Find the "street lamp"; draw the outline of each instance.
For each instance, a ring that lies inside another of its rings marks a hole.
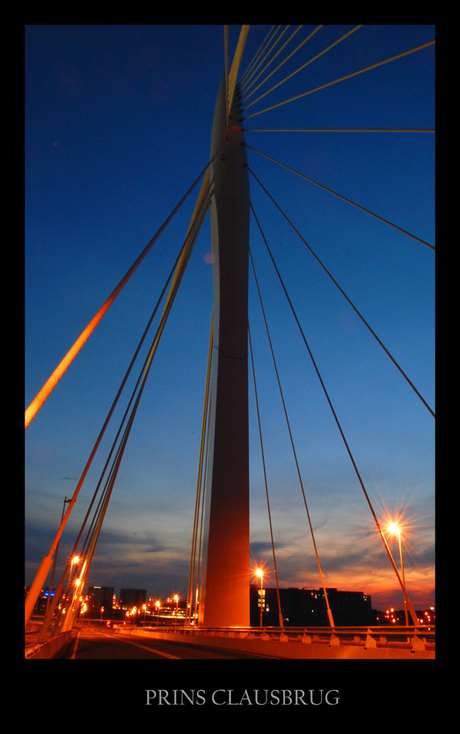
[[[263,570],[260,568],[258,568],[255,573],[257,574],[255,575],[260,577],[260,593],[259,591],[260,597],[259,605],[260,607],[260,627],[264,626],[263,625],[262,620],[263,622]]]
[[[74,568],[72,568],[80,562],[80,557],[77,555],[71,559],[69,571],[69,586],[70,586],[72,578],[73,572],[74,574]]]
[[[389,532],[393,535],[397,535],[398,537],[399,550],[401,567],[401,573],[403,589],[404,597],[405,623],[408,627],[408,618],[407,597],[405,580],[402,548],[401,531],[399,525],[396,523],[391,523],[388,528]]]

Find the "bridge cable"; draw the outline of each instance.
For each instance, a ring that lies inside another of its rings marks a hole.
[[[132,409],[110,473],[108,478],[104,497],[100,507],[94,533],[89,537],[89,549],[94,553],[95,539],[99,534],[103,517],[104,517],[127,442],[152,363],[157,348],[176,295],[187,265],[203,220],[209,205],[209,197],[207,196],[200,209],[188,234],[179,258],[179,270],[175,270],[175,279],[156,334],[141,375],[141,380],[135,401]]]
[[[419,392],[391,354],[347,295],[313,250],[279,206],[251,169],[247,168],[278,209],[288,222],[329,277],[367,328],[410,386],[434,418],[435,414],[434,412]]]
[[[199,536],[197,539],[197,557],[196,580],[195,605],[196,615],[198,615],[201,599],[199,595],[199,591],[201,583],[201,566],[203,542],[203,530],[205,515],[205,507],[206,495],[209,441],[210,435],[209,428],[212,406],[211,400],[209,396],[206,434],[205,449],[203,461],[203,472],[202,485],[203,489],[201,499],[199,530]],[[211,395],[212,385],[212,379],[209,385],[209,395]]]
[[[203,175],[208,170],[213,160],[221,151],[217,151],[198,176],[161,226],[145,247],[133,264],[84,330],[41,389],[25,412],[25,427],[26,429],[54,388],[103,317],[159,237],[173,218]]]
[[[175,272],[173,282],[168,299],[171,299],[177,292],[181,279],[192,250],[194,242],[200,230],[202,222],[209,206],[210,199],[209,197],[213,182],[209,183],[209,174],[207,171],[198,200],[186,240],[165,287]],[[95,541],[91,540],[93,535],[97,540],[101,524],[96,518],[104,515],[113,486],[129,433],[128,429],[125,429],[124,443],[119,447],[115,461],[112,467],[111,474],[105,485],[105,492],[99,500],[99,505],[87,536],[87,544],[89,541],[90,559],[94,551]],[[100,480],[92,501],[91,506],[99,490],[102,478],[107,468],[110,458],[120,434],[121,428],[126,418],[130,406],[128,406]],[[163,320],[169,312],[167,303],[163,315]],[[79,538],[80,538],[89,514],[89,510],[85,519]],[[143,370],[145,375],[147,371],[146,363],[150,360],[148,355]],[[139,384],[139,378],[133,393],[130,404]],[[78,542],[78,538],[74,550],[73,557]],[[165,325],[160,325],[161,331]],[[87,565],[87,574],[90,569]],[[134,418],[132,413],[131,422]],[[137,401],[139,402],[140,394]]]
[[[212,188],[207,174],[185,242],[168,277],[156,306],[146,328],[120,388],[80,480],[71,502],[75,504],[77,496],[106,428],[130,372],[169,283],[173,281],[166,305],[156,335],[135,386],[131,397],[92,499],[74,548],[67,562],[59,588],[62,592],[64,580],[76,550],[93,505],[101,485],[102,479],[119,438],[122,427],[126,419],[137,390],[138,395],[112,466],[109,477],[106,482],[104,492],[101,497],[85,541],[84,548],[88,546],[91,559],[94,551],[95,545],[116,477],[139,402],[151,364],[156,349],[193,248],[196,239],[209,206],[209,193]],[[142,378],[142,386],[138,390]],[[59,598],[56,593],[55,602]],[[88,565],[85,573],[89,571]]]
[[[261,99],[290,79],[314,61],[319,58],[359,29],[362,28],[362,25],[358,25],[346,33],[340,38],[300,67],[256,99],[251,102],[250,104],[243,108],[245,110],[257,103]],[[318,26],[310,35],[293,53],[294,53],[319,30],[324,26]],[[289,55],[286,60],[274,70],[269,76],[275,73],[279,67],[286,62],[290,57]],[[250,97],[254,92],[250,93]],[[250,117],[254,115],[249,115]]]
[[[289,435],[295,463],[301,490],[311,535],[314,550],[326,604],[328,617],[332,628],[334,626],[332,612],[330,608],[327,592],[322,570],[313,527],[306,497],[301,473],[294,441],[282,387],[271,338],[265,311],[251,251],[249,250],[250,259],[264,322],[277,381]],[[251,202],[251,209],[263,238],[265,237]]]
[[[293,97],[277,104],[246,116],[242,119],[247,119],[258,115],[281,106],[328,87],[378,67],[402,57],[406,56],[435,44],[434,40],[427,43],[402,53],[380,62],[374,64],[335,80]],[[248,107],[256,103],[257,99],[248,106]]]
[[[86,540],[86,548],[81,552],[87,565],[87,574],[95,549],[96,545],[112,492],[129,436],[145,382],[146,377],[150,368],[152,351],[149,356],[149,362],[143,376],[143,382],[136,398],[135,404],[130,416],[124,433],[116,454],[115,460],[113,464],[107,480],[104,493],[100,501],[98,514],[94,519]],[[155,340],[155,347],[154,351],[156,351],[157,340]]]
[[[404,594],[407,596],[404,584],[402,580],[390,549],[374,509],[353,455],[345,435],[318,367],[295,310],[271,251],[267,241],[264,236],[264,242],[292,312],[309,355],[313,366],[337,426],[347,452],[368,505],[381,538]]]
[[[236,48],[228,76],[228,109],[230,110],[232,106],[235,90],[236,89],[240,66],[242,59],[248,33],[249,32],[250,25],[242,25]]]
[[[186,609],[186,620],[190,622],[193,617],[193,606],[197,611],[197,597],[200,575],[200,551],[201,545],[206,473],[206,462],[208,443],[208,435],[209,419],[211,403],[210,399],[211,381],[211,370],[213,345],[214,318],[212,314],[210,331],[205,389],[199,457],[196,495],[192,536],[190,565]]]
[[[69,502],[71,504],[65,516],[67,520],[69,514],[77,500],[79,493],[116,407],[118,403],[127,381],[137,359],[141,348],[147,336],[154,318],[160,306],[169,284],[178,265],[181,253],[179,253],[161,292],[153,311],[146,326],[109,411],[85,466],[73,495]],[[69,570],[71,559],[77,554],[77,547],[90,514],[101,484],[102,478],[106,471],[115,445],[118,440],[121,430],[129,411],[133,399],[141,378],[142,370],[134,387],[133,393],[127,407],[107,459],[100,479],[89,506],[80,531],[64,571],[63,579]],[[145,368],[148,357],[146,356],[143,369]],[[59,586],[55,596],[57,602]],[[49,556],[54,552],[52,546]],[[45,623],[42,628],[46,628]]]
[[[282,609],[280,599],[279,586],[276,559],[272,524],[270,504],[268,489],[267,477],[261,423],[256,381],[254,359],[249,324],[248,325],[248,337],[250,352],[253,378],[256,409],[260,444],[264,478],[268,517],[271,541],[274,570],[276,586],[280,627],[284,628]]]
[[[255,77],[251,83],[249,83],[250,80],[248,79],[247,83],[243,85],[245,90],[244,94],[246,99],[249,95],[247,93],[248,91],[259,78],[268,68],[272,64],[276,58],[284,49],[303,26],[299,25],[298,27],[285,42],[283,45],[268,62],[263,69],[260,70],[259,74]],[[269,76],[265,78],[251,94],[253,94],[259,87],[263,85],[268,78],[275,72],[273,71]],[[290,26],[287,26],[283,31],[281,35],[277,40],[277,44],[281,39],[282,35],[287,31]],[[251,77],[258,70],[256,68]],[[263,62],[264,58],[259,65]],[[274,48],[276,44],[272,47]]]
[[[273,37],[275,37],[281,26],[275,27],[273,24],[251,60],[240,79],[240,84],[247,84],[264,59],[271,51],[266,51],[266,47],[268,47],[269,42],[271,42]],[[265,52],[265,56],[259,62],[259,60]]]
[[[358,204],[318,182],[268,155],[247,144],[246,147],[254,151],[291,172],[308,181],[361,210],[408,236],[433,250],[437,249],[434,246],[409,232]]]
[[[309,36],[305,39],[273,70],[267,75],[263,81],[258,84],[250,93],[245,93],[245,100],[252,96],[255,92],[267,82],[269,78],[279,70],[293,55],[299,51],[302,46],[314,36],[323,26],[319,25],[311,32]],[[266,92],[251,103],[248,107],[250,106],[265,96],[271,91],[284,82],[279,82],[276,86]],[[299,26],[298,28],[288,41],[283,47],[283,49],[286,45],[292,38],[303,26]],[[299,71],[307,65],[306,63],[304,66],[300,67],[297,71]],[[296,72],[295,72],[289,76],[294,76]],[[286,81],[291,77],[287,77],[284,81]],[[282,49],[276,54],[278,55]],[[325,51],[321,52],[325,54]]]

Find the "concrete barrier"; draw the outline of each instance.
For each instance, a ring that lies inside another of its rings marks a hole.
[[[339,639],[337,635],[329,634],[328,638],[305,634],[294,639],[283,633],[256,635],[249,631],[244,632],[228,631],[215,631],[211,633],[187,630],[175,631],[141,629],[129,630],[125,629],[117,630],[120,635],[124,633],[130,636],[148,637],[189,644],[237,651],[274,658],[291,659],[435,659],[434,645],[416,644],[389,644],[380,640],[371,645],[368,638],[367,643],[361,639],[354,642]]]
[[[59,654],[61,654],[73,640],[77,634],[77,630],[71,630],[57,635],[41,643],[38,643],[25,649],[25,659],[53,659]]]

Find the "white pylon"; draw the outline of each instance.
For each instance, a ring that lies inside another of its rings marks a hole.
[[[212,156],[222,147],[222,154],[214,159],[211,175],[214,180],[214,190],[211,203],[214,303],[214,328],[211,408],[206,495],[205,538],[203,546],[201,586],[199,601],[199,623],[209,627],[249,626],[250,557],[249,552],[249,445],[248,422],[248,281],[249,229],[249,182],[244,135],[239,119],[236,94],[227,107],[225,77],[221,85],[216,105],[212,134]]]

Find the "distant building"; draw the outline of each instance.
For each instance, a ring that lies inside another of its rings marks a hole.
[[[100,611],[102,607],[107,611],[112,609],[113,603],[114,588],[112,587],[90,586],[88,592],[87,602],[89,609]]]
[[[123,609],[131,609],[134,607],[140,608],[139,607],[146,603],[146,590],[138,589],[121,589],[120,594],[119,607]]]
[[[42,589],[40,594],[37,599],[34,609],[34,614],[40,614],[40,615],[45,613],[48,605],[50,596],[49,587],[46,586]],[[25,587],[25,595],[26,597],[31,587]],[[54,589],[51,592],[51,598],[53,598],[55,594]]]
[[[287,626],[297,627],[308,626],[329,626],[325,596],[323,590],[290,588],[279,589],[279,593],[283,622]],[[335,625],[340,626],[362,626],[372,624],[374,619],[371,604],[371,597],[361,592],[340,591],[333,588],[326,590]],[[262,590],[262,622],[263,626],[279,626],[278,601],[277,589],[267,588]],[[260,625],[260,589],[255,583],[251,586],[250,599],[250,618],[252,627]]]

